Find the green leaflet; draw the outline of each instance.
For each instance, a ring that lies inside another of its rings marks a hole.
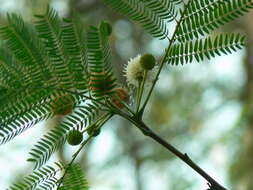
[[[184,64],[193,62],[194,58],[197,62],[203,61],[204,59],[205,58],[210,59],[218,55],[232,53],[232,52],[242,48],[245,44],[245,36],[243,36],[239,34],[221,34],[216,36],[212,39],[211,37],[208,37],[204,39],[200,39],[193,41],[188,41],[184,43],[176,44],[171,47],[167,57],[167,62],[170,64],[175,65],[173,64],[178,65],[179,63]]]
[[[111,55],[108,40],[108,35],[105,31],[101,30],[101,24],[99,28],[92,26],[89,28],[88,37],[88,42],[87,40],[88,46],[89,68],[89,88],[91,91],[92,95],[96,98],[100,99],[112,94],[113,90],[116,86],[116,79],[114,76],[111,63]]]
[[[0,75],[2,76],[1,79],[1,86],[6,89],[15,88],[16,88],[22,85],[22,83],[29,83],[25,76],[24,69],[21,65],[16,63],[12,56],[7,48],[5,48],[1,47],[6,45],[2,44],[0,46]]]
[[[61,20],[60,19],[55,11],[51,9],[48,9],[46,14],[44,15],[36,15],[37,19],[35,23],[35,26],[39,37],[44,44],[45,48],[46,48],[48,61],[50,62],[50,67],[51,69],[58,86],[69,89],[74,87],[73,79],[71,71],[72,62],[72,57],[67,55],[66,52],[68,52],[64,49]],[[71,35],[70,32],[72,31],[68,31],[68,32],[70,36],[75,38],[75,35]]]
[[[50,190],[54,189],[58,187],[59,180],[60,178],[59,174],[64,174],[62,173],[66,172],[66,174],[63,179],[63,181],[60,187],[59,186],[59,190],[89,190],[88,183],[82,170],[79,164],[72,164],[68,169],[67,167],[69,166],[64,166],[62,163],[56,162],[54,166],[47,165],[40,168],[40,169],[33,171],[33,173],[25,177],[21,180],[17,182],[10,186],[7,190]]]
[[[194,38],[199,38],[199,36],[204,36],[211,33],[212,31],[229,22],[243,15],[248,12],[252,7],[253,9],[253,4],[252,0],[192,0],[186,10],[179,28],[176,34],[176,39],[181,42],[185,42]]]
[[[67,171],[67,172],[63,180],[62,186],[58,189],[61,190],[89,190],[88,183],[82,170],[82,169],[79,164],[73,164]]]
[[[72,19],[64,19],[64,24],[62,28],[62,38],[65,51],[65,53],[71,57],[69,65],[69,70],[71,74],[72,72],[72,81],[75,85],[76,88],[81,91],[86,92],[87,90],[87,75],[88,77],[87,69],[88,65],[87,44],[87,35],[85,29],[84,31],[85,26],[82,25],[81,22],[77,16],[76,16]]]
[[[182,2],[178,0],[104,0],[104,2],[112,7],[113,9],[121,14],[126,16],[132,20],[137,22],[146,30],[153,36],[158,38],[161,39],[168,37],[168,30],[167,23],[173,21],[177,15],[176,7],[175,7],[177,3]]]
[[[88,67],[86,64],[87,70],[83,67],[80,71],[89,73],[88,76],[88,84],[85,85],[88,86],[89,92],[95,99],[100,99],[113,93],[113,89],[116,87],[115,78],[112,71],[111,58],[108,40],[108,35],[106,34],[99,28],[99,29],[93,26],[88,30],[87,37],[87,50],[83,50],[85,52],[84,56],[87,56],[88,60],[87,59]],[[70,130],[78,126],[85,127],[91,124],[98,114],[101,109],[103,109],[100,104],[93,101],[82,106],[78,106],[78,108],[73,111],[72,114],[68,115],[60,125],[60,126],[52,130],[40,140],[30,152],[31,158],[27,159],[35,163],[35,168],[39,168],[48,161],[51,156],[57,149],[63,145],[66,140],[66,136]],[[68,36],[66,36],[65,43],[69,53],[75,56],[77,52],[72,52],[71,46],[74,47],[74,42],[72,45]],[[66,26],[63,30],[69,30],[73,32],[73,26]],[[86,57],[77,57],[77,59],[83,59]],[[80,101],[85,103],[85,100]],[[79,49],[81,52],[83,51]]]
[[[91,124],[98,114],[100,110],[105,110],[99,103],[90,100],[84,97],[91,95],[96,99],[100,99],[111,94],[113,89],[116,85],[114,75],[112,71],[110,49],[108,41],[109,36],[106,32],[100,28],[92,27],[85,29],[77,17],[61,20],[53,9],[48,8],[46,15],[37,15],[34,28],[30,25],[26,24],[21,18],[14,14],[8,16],[8,24],[4,27],[0,28],[0,36],[3,41],[0,45],[0,113],[0,144],[6,143],[13,138],[34,125],[53,116],[61,110],[55,107],[56,101],[59,106],[59,98],[67,96],[73,100],[71,107],[65,118],[59,127],[53,129],[38,142],[30,152],[31,158],[27,159],[35,163],[35,168],[39,168],[49,160],[50,156],[65,142],[68,131],[77,128],[84,128]],[[108,87],[105,94],[101,87],[104,83],[104,76],[109,77]],[[103,73],[102,77],[99,75]]]
[[[31,174],[26,177],[21,181],[14,184],[6,190],[50,190],[55,188],[57,184],[58,178],[57,180],[56,176],[59,172],[64,170],[64,166],[60,163],[55,163],[55,165],[54,167],[47,165],[49,166],[44,166],[41,168],[35,171]]]
[[[86,105],[78,107],[73,113],[67,116],[61,124],[42,137],[35,145],[33,149],[29,152],[30,156],[31,157],[27,160],[34,163],[36,169],[39,168],[47,162],[50,158],[53,153],[65,143],[67,135],[69,131],[75,128],[79,128],[81,130],[91,124],[94,120],[98,114],[101,109],[102,109],[100,105],[95,102],[91,102],[93,103],[87,103]]]

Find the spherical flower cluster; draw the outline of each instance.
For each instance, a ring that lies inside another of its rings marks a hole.
[[[73,130],[69,132],[67,138],[68,143],[71,145],[76,146],[74,145],[79,145],[81,143],[83,139],[83,135],[80,131],[76,130]]]
[[[141,55],[137,55],[135,58],[131,58],[128,62],[128,63],[125,68],[125,74],[127,81],[128,85],[131,86],[138,87],[139,83],[143,80],[144,76],[144,72],[145,70],[142,65],[141,62]],[[155,72],[154,70],[150,70],[147,74],[147,76],[145,84],[148,85],[152,83],[152,82],[155,78]]]

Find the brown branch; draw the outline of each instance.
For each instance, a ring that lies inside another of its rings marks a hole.
[[[136,120],[135,118],[132,118],[131,122],[138,128],[141,130],[144,135],[150,137],[155,141],[161,145],[179,158],[194,170],[200,175],[204,178],[209,182],[208,185],[213,188],[217,190],[228,190],[222,186],[217,182],[201,168],[195,163],[194,163],[186,153],[184,154],[181,152],[176,148],[167,142],[150,129],[144,122]]]
[[[210,188],[217,190],[227,190],[226,188],[221,185],[216,181],[201,168],[194,162],[191,160],[189,156],[185,153],[180,152],[179,150],[172,145],[170,144],[158,135],[147,126],[143,121],[138,118],[140,117],[132,117],[118,110],[117,114],[118,114],[132,123],[136,127],[141,130],[141,131],[144,135],[149,137],[151,138],[176,156],[180,159],[195,171],[205,179],[208,181],[208,184]]]

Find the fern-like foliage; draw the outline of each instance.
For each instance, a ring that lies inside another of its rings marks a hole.
[[[65,24],[62,28],[62,36],[63,44],[65,49],[65,53],[71,57],[69,61],[70,61],[69,65],[70,65],[69,69],[71,74],[72,74],[72,82],[75,84],[75,88],[84,92],[86,92],[87,86],[87,77],[85,76],[88,76],[87,69],[88,65],[87,60],[88,62],[87,53],[87,47],[86,38],[87,38],[85,29],[81,22],[77,16],[75,16],[74,19],[64,19]]]
[[[57,171],[62,171],[63,166],[58,163],[58,169],[48,166],[43,166],[57,149],[63,145],[70,130],[77,129],[84,132],[89,126],[98,127],[96,121],[101,125],[111,116],[112,109],[117,109],[117,105],[113,105],[113,98],[116,103],[115,98],[117,83],[112,70],[109,40],[111,29],[107,22],[103,22],[98,26],[83,27],[77,16],[72,19],[61,19],[53,9],[48,8],[44,15],[36,15],[34,26],[26,23],[18,15],[12,14],[7,15],[7,25],[0,28],[0,144],[5,143],[21,133],[25,130],[43,120],[56,116],[64,117],[62,122],[42,137],[30,152],[30,157],[28,161],[34,162],[36,170],[21,182],[14,185],[8,190],[53,189],[58,182],[56,176]],[[104,0],[104,2],[123,15],[138,23],[153,36],[161,39],[168,38],[168,47],[158,73],[157,78],[165,61],[173,65],[191,63],[194,59],[199,62],[205,58],[209,59],[217,55],[231,53],[241,48],[245,45],[243,36],[239,34],[220,34],[214,37],[210,35],[212,31],[249,11],[253,6],[252,0],[190,0],[186,1],[178,0]],[[87,189],[87,183],[79,165],[73,165],[68,169],[60,190],[83,190]],[[175,32],[169,38],[168,23],[174,21],[175,26]],[[136,115],[128,106],[129,114]],[[100,112],[106,112],[104,118]]]
[[[73,113],[67,116],[64,120],[57,128],[53,128],[50,132],[43,136],[29,153],[31,157],[27,160],[35,163],[35,168],[38,168],[45,164],[50,158],[52,154],[64,144],[66,140],[67,135],[70,130],[77,129],[81,130],[85,127],[92,123],[94,119],[98,114],[101,109],[101,106],[95,102],[91,103],[89,103],[86,105],[78,107]]]
[[[26,177],[21,181],[14,184],[9,188],[6,190],[50,190],[55,188],[57,184],[58,179],[57,178],[57,174],[59,174],[59,172],[64,170],[64,166],[60,163],[55,163],[56,166],[52,167],[53,166],[44,166],[41,168],[35,171],[31,174]]]
[[[126,16],[132,20],[139,23],[144,29],[148,31],[151,35],[160,39],[164,39],[164,38],[168,37],[168,30],[167,23],[174,20],[176,18],[177,14],[176,4],[180,3],[182,1],[178,0],[104,0],[104,2],[110,6],[116,11]]]
[[[105,23],[101,23],[100,27],[93,26],[88,29],[82,26],[77,16],[72,19],[60,19],[57,13],[49,7],[45,15],[36,15],[35,27],[27,24],[18,15],[8,15],[8,24],[4,27],[0,28],[0,36],[2,40],[0,51],[0,93],[0,143],[5,143],[28,128],[43,120],[47,119],[56,115],[66,116],[63,121],[58,127],[54,128],[39,141],[30,152],[31,158],[27,159],[35,163],[35,168],[41,167],[50,157],[54,151],[64,144],[67,135],[70,130],[77,129],[82,130],[93,122],[99,113],[106,108],[101,104],[94,100],[103,99],[113,93],[113,90],[116,86],[116,80],[112,71],[108,39],[109,35],[105,28]]]
[[[214,30],[227,23],[241,16],[247,12],[252,8],[253,8],[253,4],[252,0],[192,0],[186,10],[179,28],[176,34],[176,39],[183,42],[208,34]]]
[[[50,72],[48,72],[47,67],[44,63],[44,56],[40,53],[44,51],[40,47],[39,41],[32,29],[27,26],[26,25],[21,18],[15,15],[8,15],[9,26],[0,28],[0,36],[4,41],[2,45],[0,63],[1,61],[2,75],[0,77],[1,84],[0,84],[2,92],[0,96],[1,105],[0,106],[0,134],[2,137],[0,143],[4,143],[31,126],[43,119],[49,117],[48,107],[42,102],[48,97],[50,92],[42,88],[37,88],[37,85],[41,87],[43,82],[48,82],[48,77]]]
[[[193,41],[188,41],[184,43],[176,44],[171,47],[167,58],[168,63],[173,65],[174,64],[178,65],[176,64],[182,63],[180,64],[191,63],[194,59],[198,62],[202,61],[205,59],[203,58],[211,59],[211,58],[216,56],[216,55],[220,56],[222,53],[225,54],[232,53],[232,52],[242,48],[245,44],[244,40],[245,38],[246,37],[239,34],[228,34],[226,35],[222,34],[217,36],[213,39],[210,37],[208,37],[204,39],[200,39]]]
[[[39,36],[42,40],[47,51],[48,61],[50,61],[50,66],[54,75],[56,81],[58,85],[64,88],[71,89],[76,89],[76,87],[80,88],[80,86],[75,83],[78,81],[82,81],[83,84],[86,84],[85,74],[82,68],[86,62],[85,57],[85,46],[77,43],[83,43],[83,32],[75,26],[68,22],[66,27],[65,25],[63,29],[60,19],[55,11],[49,8],[45,15],[37,15],[36,17],[38,18],[35,24],[35,26]],[[83,85],[85,90],[86,85]],[[73,53],[74,50],[77,52]],[[69,39],[72,38],[72,41]],[[74,47],[72,50],[70,49]]]
[[[82,170],[82,169],[79,164],[73,164],[67,171],[66,175],[64,177],[62,185],[59,189],[60,190],[89,190],[88,183]]]
[[[89,73],[88,82],[88,88],[89,92],[94,98],[99,99],[103,98],[113,93],[113,90],[116,85],[112,70],[110,58],[110,54],[108,42],[108,36],[104,30],[102,30],[102,27],[98,28],[92,26],[89,31],[87,35],[87,49],[82,50],[81,52],[87,52],[88,59],[86,67],[87,69],[83,68],[79,71],[84,71]],[[75,128],[81,129],[91,124],[103,108],[95,101],[91,101],[86,104],[75,109],[71,115],[68,115],[60,125],[60,126],[52,130],[40,140],[30,152],[31,157],[27,160],[35,162],[35,168],[38,168],[48,161],[51,156],[59,147],[63,145],[66,140],[66,137],[69,131]],[[69,47],[69,52],[74,51],[70,48],[74,46],[73,43],[70,47],[71,33],[70,36],[65,36],[67,43],[66,43]],[[78,57],[77,52],[71,52],[78,58],[86,60],[85,57]],[[73,28],[68,26],[68,29],[73,33]],[[66,26],[64,30],[67,30]],[[85,102],[84,100],[81,101]]]
[[[33,173],[23,178],[23,179],[16,183],[10,186],[7,190],[51,190],[57,188],[58,188],[61,177],[59,177],[65,173],[63,172],[66,172],[60,187],[59,186],[59,190],[88,190],[88,183],[82,170],[79,164],[73,164],[69,166],[65,166],[61,163],[60,162],[56,162],[54,166],[47,165],[40,168],[40,169],[33,171]]]
[[[102,98],[107,95],[113,94],[113,90],[116,86],[115,79],[112,71],[111,58],[111,57],[108,40],[108,35],[105,30],[102,29],[107,26],[106,25],[105,23],[101,23],[100,27],[99,29],[93,26],[92,25],[89,29],[88,36],[88,44],[89,66],[89,71],[90,75],[89,82],[89,87],[91,90],[92,94],[96,97],[102,97]]]

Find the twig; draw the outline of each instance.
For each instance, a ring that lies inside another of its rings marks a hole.
[[[151,137],[154,140],[160,144],[168,150],[178,157],[189,166],[194,170],[200,175],[207,180],[214,189],[219,190],[227,190],[217,182],[201,168],[195,163],[191,160],[189,156],[185,153],[184,154],[177,149],[173,146],[167,142],[155,133],[142,122],[139,122],[137,127],[147,136]]]
[[[141,117],[149,100],[155,86],[157,82],[163,67],[167,60],[167,59],[169,52],[170,49],[176,38],[175,38],[181,22],[182,22],[186,11],[189,5],[192,0],[190,0],[186,3],[188,4],[184,4],[184,9],[179,20],[180,21],[175,21],[177,22],[176,27],[171,38],[170,40],[169,38],[169,44],[161,61],[161,63],[157,72],[154,80],[146,98],[142,107],[140,110],[140,113]]]
[[[62,185],[63,180],[67,173],[67,172],[73,163],[77,156],[86,144],[91,140],[92,136],[88,136],[90,137],[84,141],[81,145],[79,149],[77,150],[73,156],[72,160],[70,162],[67,166],[62,177],[60,178],[58,183],[57,188],[56,190],[59,190],[61,183]]]
[[[92,138],[94,136],[89,136],[81,145],[78,150],[74,153],[70,162],[66,167],[66,168],[63,175],[59,180],[58,182],[57,189],[55,190],[59,190],[61,183],[62,185],[63,180],[67,173],[67,172],[73,163],[80,152],[84,147]],[[111,113],[106,113],[108,114],[103,115],[98,122],[101,121],[101,123],[99,123],[100,128],[101,127],[115,114]]]
[[[129,121],[134,124],[134,126],[141,130],[144,135],[149,137],[151,138],[179,158],[185,163],[189,166],[200,175],[208,181],[208,184],[210,184],[210,186],[217,190],[228,190],[225,188],[217,182],[201,168],[195,163],[191,160],[189,156],[185,153],[180,152],[179,150],[172,145],[167,142],[162,138],[150,129],[143,121],[136,119],[136,117],[131,117],[127,115],[122,112],[118,112],[119,116],[120,115]]]

